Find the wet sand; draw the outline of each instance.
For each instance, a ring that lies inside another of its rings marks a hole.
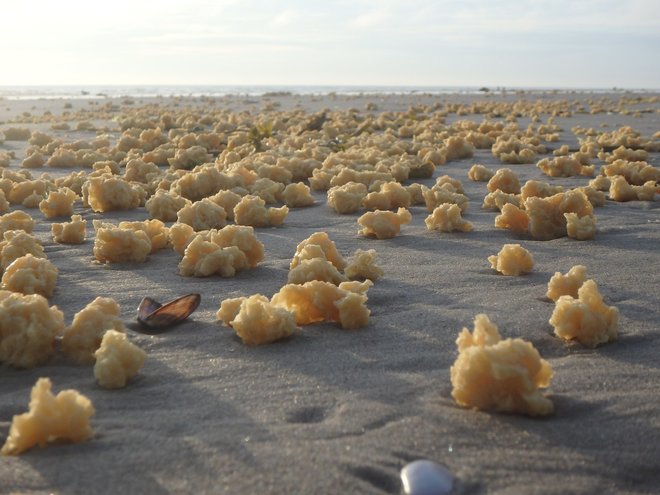
[[[467,170],[476,162],[493,169],[509,167],[524,181],[532,178],[567,187],[586,185],[588,177],[548,178],[534,164],[508,165],[500,163],[488,150],[480,149],[470,158],[451,160],[436,169],[433,178],[416,180],[429,186],[444,173],[461,180],[471,204],[463,217],[474,224],[473,232],[446,234],[425,229],[426,207],[411,206],[412,220],[395,239],[379,241],[357,235],[359,214],[339,215],[327,207],[325,191],[314,191],[315,206],[292,209],[281,228],[256,229],[267,256],[259,266],[231,278],[178,276],[179,256],[170,248],[151,255],[145,263],[95,264],[91,220],[146,220],[145,208],[99,214],[76,203],[74,210],[88,220],[88,240],[80,246],[58,245],[50,238],[50,224],[37,209],[26,210],[37,220],[35,234],[60,272],[52,303],[63,311],[67,322],[97,295],[115,298],[127,323],[135,321],[135,308],[146,294],[161,302],[192,291],[202,294],[201,306],[189,321],[162,335],[150,336],[129,330],[131,339],[148,353],[146,365],[126,388],[112,392],[96,386],[91,368],[75,366],[59,355],[44,365],[27,371],[0,366],[0,441],[4,441],[13,415],[26,411],[30,389],[39,377],[50,377],[55,391],[73,387],[91,399],[97,411],[92,420],[95,436],[88,442],[35,448],[18,457],[4,457],[0,466],[0,493],[400,493],[399,469],[414,459],[431,459],[448,467],[457,477],[456,493],[653,493],[660,490],[660,359],[660,219],[658,201],[609,202],[595,210],[598,231],[594,240],[580,242],[566,237],[542,242],[493,227],[496,212],[481,209],[486,183],[467,180]],[[318,230],[326,231],[346,258],[357,249],[376,249],[384,275],[369,291],[370,325],[358,330],[344,330],[331,323],[306,326],[292,339],[258,347],[244,346],[232,330],[217,323],[215,314],[223,298],[260,293],[270,296],[286,283],[289,263],[299,242]],[[457,355],[455,337],[479,313],[487,313],[505,337],[521,337],[531,342],[556,371],[548,392],[555,405],[555,414],[542,419],[464,409],[452,400],[449,370]],[[547,282],[556,270],[565,273],[575,264],[585,264],[606,302],[620,309],[619,340],[592,350],[556,338],[548,321],[555,305],[544,298]],[[405,111],[412,105],[447,105],[466,101],[581,100],[587,106],[590,95],[510,95],[502,96],[277,96],[265,98],[228,97],[214,101],[212,108],[257,113],[276,101],[275,110],[355,109],[361,115],[370,101],[381,111]],[[101,100],[62,100],[0,101],[0,129],[13,126],[40,129],[68,141],[94,138],[96,131],[51,131],[49,123],[21,122],[49,111],[58,118],[65,111],[87,110],[97,128],[107,127],[112,140],[121,136],[116,124],[93,113],[108,102]],[[577,113],[554,121],[562,128],[559,141],[546,144],[552,150],[564,144],[577,148],[573,126],[611,131],[627,124],[648,137],[660,130],[660,102],[626,103],[629,113]],[[487,258],[511,241],[520,243],[535,256],[533,273],[519,277],[500,276],[490,268]],[[117,112],[130,111],[155,102],[175,109],[185,105],[205,113],[211,105],[202,99],[161,98],[115,102]],[[17,169],[28,143],[5,140],[0,150],[16,152],[10,168]],[[457,115],[449,110],[446,125],[464,119],[482,122],[484,114]],[[652,151],[647,162],[659,168],[660,153]],[[35,169],[55,177],[71,170]],[[522,115],[517,122],[523,130],[531,119]]]

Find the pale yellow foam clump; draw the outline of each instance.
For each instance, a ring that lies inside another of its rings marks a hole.
[[[528,231],[529,223],[529,217],[526,212],[513,204],[507,203],[502,206],[501,212],[502,213],[495,218],[494,226],[510,230],[515,233],[520,234],[526,233]]]
[[[161,249],[168,247],[169,243],[169,230],[162,221],[155,219],[150,220],[129,222],[130,221],[121,221],[118,226],[120,229],[131,230],[135,232],[142,231],[146,233],[151,243],[151,254]]]
[[[309,186],[308,186],[302,182],[287,184],[282,193],[282,199],[287,207],[304,207],[313,205],[315,201],[311,194]]]
[[[520,193],[520,183],[517,175],[509,168],[499,168],[494,175],[487,183],[487,188],[489,192],[493,192],[498,189],[505,193],[516,194]]]
[[[537,167],[546,175],[552,177],[569,177],[581,175],[582,176],[594,176],[595,166],[591,164],[583,157],[573,155],[571,156],[558,156],[552,159],[545,158],[538,162]]]
[[[39,202],[44,198],[53,187],[52,183],[46,180],[39,179],[35,180],[25,180],[13,183],[13,184],[7,195],[9,202],[13,204],[21,204],[27,208],[32,208],[37,207]]]
[[[462,212],[466,211],[469,204],[469,201],[467,196],[459,192],[450,184],[436,184],[430,189],[424,186],[422,188],[422,192],[428,212],[431,212],[440,205],[445,203],[456,204],[459,206]]]
[[[17,210],[0,216],[0,235],[9,230],[22,230],[28,233],[32,232],[35,225],[35,222],[30,215],[20,210]]]
[[[224,227],[226,224],[226,219],[227,215],[224,209],[209,198],[205,198],[201,200],[185,206],[177,212],[177,221],[192,226],[194,230],[198,231]]]
[[[487,194],[484,198],[482,206],[483,209],[501,210],[505,204],[512,204],[519,207],[521,198],[520,194],[506,193],[498,189]]]
[[[54,182],[56,187],[67,187],[73,190],[77,194],[81,197],[83,186],[87,179],[87,174],[83,170],[78,172],[72,172],[65,176],[57,178]]]
[[[0,289],[0,361],[18,368],[31,368],[45,362],[55,350],[55,339],[64,329],[63,313],[55,306],[49,307],[48,302],[44,297],[37,294],[31,295],[25,295]]]
[[[340,283],[338,287],[343,290],[347,291],[361,294],[366,295],[369,289],[373,286],[373,282],[370,280],[365,280],[361,281],[357,280],[353,280]]]
[[[314,249],[314,251],[306,249],[309,245],[316,245],[322,252],[323,258],[327,259],[336,269],[340,271],[344,270],[346,266],[346,262],[341,254],[337,249],[336,244],[331,240],[326,232],[315,232],[307,238],[300,242],[297,246],[296,251],[290,263],[290,270],[294,269],[303,259],[310,259],[314,257],[319,257]]]
[[[600,175],[589,181],[588,185],[599,191],[608,191],[610,187],[611,183],[610,179],[607,176]]]
[[[22,162],[21,165],[22,168],[38,168],[43,167],[46,162],[46,160],[42,154],[38,152],[35,152],[26,157]]]
[[[424,220],[428,230],[437,230],[443,232],[451,232],[455,231],[466,232],[470,232],[473,227],[472,223],[464,220],[461,215],[461,211],[458,205],[445,203],[439,206]]]
[[[564,275],[556,271],[549,281],[546,296],[556,302],[560,296],[568,295],[574,298],[578,298],[578,290],[586,280],[587,270],[585,266],[581,265],[575,265]]]
[[[593,187],[588,185],[589,186],[578,187],[574,190],[578,190],[584,193],[593,207],[600,207],[605,205],[606,200],[606,196],[604,192],[598,190]]]
[[[446,160],[450,160],[464,158],[469,158],[473,156],[475,148],[468,140],[460,136],[451,136],[444,141],[444,153],[446,157]]]
[[[234,219],[234,210],[235,206],[240,202],[242,196],[236,192],[229,190],[221,190],[208,198],[219,206],[225,209],[227,215],[227,219],[233,221]],[[298,189],[292,189],[289,191],[294,191]],[[286,193],[286,187],[284,194]]]
[[[193,201],[199,200],[212,195],[223,189],[231,189],[244,183],[240,176],[231,175],[221,172],[213,165],[206,165],[196,168],[193,172],[185,173],[171,183],[169,191]]]
[[[530,197],[525,202],[525,209],[529,217],[529,231],[536,240],[549,240],[567,235],[565,213],[575,213],[579,218],[593,214],[593,208],[587,197],[582,191],[571,190],[566,192],[556,194],[547,198]]]
[[[222,247],[232,246],[236,246],[245,254],[249,267],[253,268],[264,259],[264,246],[258,239],[252,227],[236,225],[229,225],[218,231],[211,231],[210,240]]]
[[[62,188],[55,191],[51,191],[46,199],[42,200],[39,204],[39,208],[46,218],[52,218],[60,216],[71,216],[73,213],[73,205],[78,197],[75,192],[68,188]]]
[[[453,178],[448,175],[444,175],[437,178],[434,187],[447,189],[456,192],[460,193],[464,193],[464,189],[460,180]]]
[[[256,196],[248,195],[243,197],[239,203],[234,207],[234,219],[237,224],[255,227],[281,226],[289,211],[288,206],[283,206],[279,208],[266,208],[264,200]]]
[[[274,165],[268,165],[263,164],[256,166],[256,171],[259,177],[268,179],[281,184],[286,185],[290,184],[293,179],[293,173],[287,167],[276,164]],[[280,161],[281,165],[285,162]]]
[[[596,233],[596,221],[595,216],[591,214],[580,217],[575,213],[565,213],[564,216],[567,222],[566,227],[568,237],[578,240],[589,240],[594,238]]]
[[[191,226],[181,223],[174,223],[169,229],[169,233],[170,243],[175,251],[182,256],[184,255],[185,249],[192,240],[197,236],[203,234],[195,232]],[[208,240],[206,236],[204,240]]]
[[[94,365],[94,375],[99,385],[104,388],[113,389],[122,388],[126,386],[127,381],[137,374],[139,370],[144,364],[146,357],[146,353],[136,345],[130,342],[125,333],[112,330],[107,330],[103,335],[100,346],[94,354],[96,361]]]
[[[613,177],[619,175],[623,176],[629,184],[636,185],[642,185],[649,181],[660,182],[660,168],[654,167],[645,161],[631,161],[619,159],[608,165],[603,166],[601,173],[608,177]]]
[[[205,147],[197,145],[194,145],[189,148],[183,149],[177,149],[176,152],[175,157],[166,159],[172,169],[191,169],[198,165],[212,161],[213,157],[210,153],[209,155]]]
[[[18,455],[37,445],[44,447],[47,443],[58,440],[63,440],[71,442],[81,442],[90,438],[93,433],[88,419],[96,412],[90,400],[75,390],[64,390],[54,396],[51,391],[52,385],[49,378],[39,378],[32,390],[28,412],[14,416],[7,439],[1,450],[2,455]]]
[[[413,183],[406,186],[406,189],[410,195],[411,199],[411,205],[420,205],[425,204],[425,201],[423,193],[425,186],[419,183]]]
[[[479,314],[475,317],[474,324],[474,330],[472,334],[465,326],[457,337],[456,344],[459,352],[474,346],[484,347],[485,346],[491,346],[497,344],[501,339],[498,328],[485,314]]]
[[[347,280],[346,276],[337,270],[337,269],[331,262],[326,259],[324,254],[320,247],[316,245],[307,245],[304,249],[300,256],[310,256],[312,257],[302,259],[297,266],[289,271],[287,281],[291,284],[302,284],[309,281],[316,280],[326,281],[337,285],[342,282]],[[315,254],[308,254],[311,250]]]
[[[246,345],[261,345],[288,337],[298,330],[293,312],[270,302],[267,297],[260,294],[256,294],[251,296],[224,300],[217,313],[217,318],[232,328]]]
[[[40,202],[44,199],[44,195],[40,194],[35,191],[35,192],[28,196],[23,200],[21,204],[26,208],[37,208]]]
[[[605,160],[610,163],[614,162],[618,160],[623,160],[635,162],[636,161],[643,161],[647,160],[649,155],[647,151],[643,149],[633,149],[620,146],[612,151],[611,156],[606,157]]]
[[[54,292],[58,274],[58,270],[47,258],[36,257],[29,253],[16,259],[6,268],[2,277],[2,288],[5,289],[26,294],[39,294],[47,298],[51,296]]]
[[[114,299],[107,297],[97,297],[74,316],[71,326],[67,327],[64,331],[62,342],[62,351],[70,358],[79,364],[86,365],[94,363],[94,352],[99,348],[104,332],[112,330],[125,333],[126,329],[120,317],[120,307]]]
[[[135,181],[147,184],[153,180],[160,178],[163,174],[157,165],[153,163],[148,163],[140,159],[131,159],[126,164],[124,176],[124,179],[128,181]]]
[[[329,282],[317,281],[312,281],[301,285],[293,284],[288,284],[283,287],[272,297],[271,301],[274,305],[283,307],[295,314],[296,324],[302,325],[326,321],[338,322],[342,328],[351,329],[363,327],[368,324],[370,311],[366,306],[367,299],[365,287],[367,288],[373,283],[368,280],[357,286],[354,282],[346,282],[337,286]]]
[[[206,277],[216,274],[222,277],[233,277],[239,271],[246,269],[250,267],[248,260],[244,252],[235,246],[222,247],[214,242],[205,240],[203,236],[196,236],[185,249],[184,256],[178,265],[180,274],[184,276]]]
[[[530,252],[518,244],[505,244],[497,255],[488,256],[488,260],[491,264],[491,267],[506,276],[518,276],[532,271],[534,263],[533,258]]]
[[[248,265],[253,268],[264,258],[264,246],[257,238],[252,227],[246,226],[228,225],[219,230],[211,230],[198,233],[195,233],[190,226],[176,223],[170,229],[170,239],[174,248],[179,254],[183,256],[188,245],[196,238],[211,242],[222,248],[233,246],[237,247],[245,254]]]
[[[379,172],[375,170],[364,170],[360,171],[345,167],[339,170],[330,180],[329,185],[332,186],[339,186],[351,182],[362,183],[369,186],[375,183],[384,181],[388,182],[394,180],[394,176],[389,172]],[[310,178],[310,186],[312,181]],[[316,176],[317,169],[314,175]]]
[[[383,183],[378,191],[370,192],[362,201],[363,206],[369,210],[389,210],[401,207],[406,208],[411,205],[411,196],[407,189],[399,183],[395,181]]]
[[[109,160],[105,160],[101,161],[97,161],[92,164],[92,167],[94,171],[90,176],[100,176],[105,174],[114,175],[119,175],[120,171],[119,165],[115,161]]]
[[[375,259],[377,254],[375,249],[363,250],[359,249],[355,251],[353,256],[344,270],[344,274],[351,280],[360,280],[367,279],[374,281],[381,277],[384,273],[382,268],[378,266]]]
[[[27,254],[31,254],[37,258],[45,258],[44,250],[40,242],[32,235],[20,230],[12,231],[6,231],[3,235],[3,239],[0,243],[0,272],[5,270],[13,261]]]
[[[586,280],[579,289],[577,298],[567,295],[560,296],[556,301],[555,308],[549,321],[558,337],[568,340],[573,339],[588,347],[592,347],[616,340],[618,332],[618,308],[611,306],[605,306],[596,284],[593,280]]]
[[[104,176],[100,177],[90,177],[83,187],[83,201],[90,205],[93,211],[98,212],[105,212],[117,210],[126,210],[136,208],[142,203],[145,195],[145,191],[120,178],[112,176]]]
[[[536,197],[545,198],[563,192],[563,186],[552,186],[545,182],[534,180],[529,180],[521,187],[520,193],[521,205],[530,197]]]
[[[494,176],[495,172],[491,170],[480,164],[474,164],[468,171],[468,178],[473,181],[483,182],[487,182]]]
[[[4,138],[9,141],[28,141],[33,133],[28,128],[14,127],[9,127],[4,129],[3,128]]]
[[[459,405],[485,410],[520,413],[532,416],[540,416],[552,413],[554,409],[553,403],[538,390],[548,387],[553,374],[552,368],[546,360],[542,359],[532,344],[521,339],[501,339],[497,326],[490,321],[485,314],[476,315],[473,333],[464,327],[456,341],[459,354],[450,371],[452,388],[452,396]]]
[[[535,161],[537,152],[544,152],[545,147],[526,142],[519,139],[514,135],[508,134],[499,135],[492,147],[492,154],[504,163],[516,164],[531,163]]]
[[[399,208],[397,212],[376,210],[372,212],[368,212],[358,218],[358,222],[363,228],[357,232],[369,237],[375,237],[379,239],[387,239],[392,238],[399,234],[401,225],[408,224],[412,220],[412,216],[408,210],[404,208]]]
[[[270,179],[262,177],[258,179],[252,184],[249,187],[249,192],[251,195],[259,197],[264,200],[265,204],[273,204],[278,202],[281,200],[285,185]]]
[[[96,232],[93,251],[96,260],[103,263],[144,262],[151,251],[152,247],[151,242],[147,233],[141,230],[135,231],[114,226],[94,219],[93,224]]]
[[[51,224],[51,232],[53,240],[58,243],[65,244],[81,244],[85,241],[86,231],[86,220],[83,220],[81,215],[72,215],[70,223],[55,223]]]
[[[639,186],[629,184],[623,176],[615,176],[610,178],[609,199],[620,202],[633,201],[654,201],[654,197],[657,191],[656,181],[649,181]]]
[[[357,211],[361,208],[363,199],[368,195],[368,187],[364,184],[351,181],[343,185],[331,187],[327,192],[327,204],[337,212],[343,214],[353,213]]]
[[[146,201],[145,206],[151,218],[160,220],[164,222],[171,222],[177,220],[177,212],[186,206],[191,204],[191,201],[185,198],[170,192],[160,189],[155,192],[153,196]]]
[[[15,152],[12,152],[0,151],[0,167],[9,167],[11,163],[11,162],[15,157]],[[0,133],[0,144],[4,143],[3,142],[3,135],[1,131]]]
[[[3,214],[9,211],[10,207],[10,206],[6,198],[4,191],[0,188],[0,214]]]

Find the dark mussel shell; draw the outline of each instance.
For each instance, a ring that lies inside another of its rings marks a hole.
[[[143,298],[138,307],[138,322],[152,332],[157,332],[172,326],[183,321],[196,310],[200,303],[201,299],[200,294],[188,294],[163,304],[162,305],[150,297]]]
[[[137,309],[138,313],[138,320],[145,318],[159,308],[163,306],[153,299],[149,297],[144,297],[140,303]]]

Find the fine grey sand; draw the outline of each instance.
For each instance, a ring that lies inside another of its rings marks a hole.
[[[161,335],[149,336],[129,330],[131,340],[147,352],[147,362],[133,381],[122,390],[105,390],[96,385],[91,368],[78,366],[57,355],[44,365],[26,371],[0,366],[0,442],[4,442],[13,416],[27,410],[31,388],[39,377],[51,377],[54,392],[73,387],[91,399],[96,409],[93,438],[83,443],[36,447],[19,456],[3,457],[0,463],[0,493],[170,493],[289,494],[400,493],[400,468],[415,459],[430,459],[445,465],[457,477],[455,493],[528,494],[657,493],[660,489],[660,213],[657,201],[608,202],[595,210],[598,231],[594,240],[580,242],[566,237],[542,242],[493,227],[496,212],[481,209],[486,184],[467,180],[469,166],[478,162],[492,169],[509,166],[523,181],[533,178],[568,187],[587,185],[587,177],[546,178],[534,164],[506,165],[482,148],[471,158],[452,160],[436,169],[433,178],[416,180],[429,186],[444,173],[461,180],[471,204],[463,217],[475,226],[471,233],[443,233],[426,230],[424,205],[409,208],[414,219],[393,239],[380,241],[358,236],[357,214],[339,215],[327,206],[324,191],[314,191],[315,206],[292,209],[281,228],[256,229],[267,256],[259,266],[231,278],[178,276],[179,255],[169,248],[152,255],[145,263],[95,264],[91,220],[146,220],[145,208],[99,214],[76,203],[74,210],[88,220],[86,242],[78,247],[53,243],[49,224],[38,209],[27,210],[37,221],[35,232],[59,272],[56,291],[50,301],[64,312],[66,321],[97,296],[110,296],[118,302],[127,325],[135,321],[135,308],[145,295],[162,302],[187,293],[200,292],[202,304],[188,321]],[[289,340],[257,347],[245,346],[232,331],[215,320],[222,299],[260,293],[269,297],[286,283],[289,264],[298,243],[316,231],[326,231],[346,258],[357,249],[376,249],[384,274],[369,291],[370,324],[359,330],[343,330],[333,323],[309,325]],[[555,371],[548,393],[555,405],[555,413],[542,419],[464,409],[452,400],[449,370],[457,356],[455,338],[480,313],[486,313],[506,337],[520,337],[533,343]],[[556,270],[565,273],[575,264],[584,264],[606,301],[620,310],[619,340],[591,350],[556,338],[548,321],[554,306],[545,296],[547,282]],[[406,111],[412,105],[449,105],[464,102],[581,100],[603,97],[578,93],[490,96],[273,96],[279,110],[355,109],[363,115],[365,103],[376,102],[379,111]],[[660,105],[658,100],[627,104],[627,113],[577,113],[554,120],[562,129],[559,141],[547,143],[548,149],[579,147],[572,126],[609,131],[628,125],[648,137],[660,130]],[[49,131],[49,124],[20,123],[29,114],[93,111],[106,102],[102,100],[71,100],[67,110],[62,100],[0,101],[0,129],[13,126],[41,129],[67,141],[94,138],[95,131]],[[506,278],[491,270],[486,258],[514,241],[532,252],[536,264],[530,275]],[[258,113],[267,102],[259,98],[228,97],[214,102],[215,107]],[[174,108],[188,105],[202,113],[209,108],[199,99],[160,99],[155,102]],[[28,143],[6,140],[0,150],[17,152],[10,168],[18,169]],[[464,119],[481,122],[485,115],[447,113],[446,125]],[[114,140],[121,134],[114,121],[93,118],[96,127],[107,126]],[[149,99],[116,106],[123,110],[138,109],[155,101]],[[56,177],[70,170],[33,169]],[[652,152],[647,162],[660,167],[660,153]],[[523,130],[531,120],[522,115],[517,122]]]

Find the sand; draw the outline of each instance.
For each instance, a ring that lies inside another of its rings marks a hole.
[[[39,377],[51,377],[54,392],[73,387],[91,399],[97,411],[92,420],[94,438],[84,443],[37,447],[18,457],[4,457],[0,463],[0,493],[232,493],[400,493],[400,469],[410,461],[427,458],[445,465],[457,478],[456,493],[524,494],[657,493],[660,489],[660,335],[660,211],[658,202],[611,202],[596,210],[598,232],[594,240],[581,242],[566,238],[538,242],[492,226],[497,213],[480,209],[486,183],[467,180],[467,170],[476,162],[494,169],[510,166],[523,181],[533,178],[567,186],[586,185],[586,177],[548,179],[533,165],[501,165],[488,150],[477,150],[473,158],[452,160],[421,182],[430,186],[444,173],[461,180],[471,203],[463,217],[474,225],[473,232],[446,234],[425,229],[426,207],[412,206],[413,219],[396,238],[380,241],[357,236],[359,213],[339,216],[325,204],[325,192],[314,192],[316,206],[292,209],[282,228],[258,229],[257,234],[265,246],[266,258],[256,269],[241,272],[234,278],[190,278],[177,275],[178,254],[168,249],[151,255],[146,263],[101,265],[93,262],[92,218],[146,220],[144,208],[96,215],[76,202],[75,210],[88,220],[88,241],[80,246],[57,245],[50,238],[50,224],[38,210],[30,210],[48,258],[60,269],[56,291],[50,302],[64,311],[66,322],[97,295],[115,297],[127,323],[135,321],[137,305],[145,295],[162,302],[192,291],[203,295],[200,307],[190,320],[164,334],[152,336],[131,332],[130,338],[148,353],[146,364],[132,384],[121,390],[104,390],[95,383],[91,367],[77,367],[59,356],[30,371],[0,366],[0,442],[5,440],[13,415],[26,411],[30,389]],[[326,231],[346,257],[358,249],[376,249],[384,275],[369,292],[370,323],[366,328],[348,331],[330,323],[307,326],[291,340],[250,348],[214,319],[222,299],[260,292],[270,297],[286,282],[289,263],[297,243],[319,229]],[[556,372],[548,393],[555,405],[555,414],[543,419],[463,409],[452,401],[449,369],[457,355],[454,342],[462,326],[470,326],[476,314],[487,313],[504,337],[521,337],[532,342]],[[556,270],[565,273],[575,264],[584,264],[608,303],[620,309],[620,340],[592,350],[557,339],[548,323],[554,304],[545,298],[547,282]],[[280,109],[362,108],[372,100],[382,110],[404,111],[411,105],[467,101],[587,99],[592,95],[520,95],[490,96],[279,96]],[[570,127],[577,125],[609,131],[628,124],[648,137],[660,129],[659,103],[628,104],[642,114],[576,114],[555,119],[564,130],[550,148],[578,146]],[[504,277],[491,270],[486,258],[514,241],[532,252],[536,264],[531,275]],[[18,101],[0,101],[0,121],[10,121],[25,112],[62,114],[62,100]],[[260,110],[265,102],[229,96],[216,102],[219,108]],[[11,168],[17,168],[28,143],[7,140],[0,149],[17,151]],[[74,111],[103,104],[103,100],[70,100]],[[159,103],[205,107],[199,100],[163,99]],[[58,132],[66,140],[94,137],[94,132]],[[483,120],[483,115],[447,116],[448,124],[460,119]],[[660,153],[650,153],[649,163],[660,167]],[[31,129],[49,129],[47,124],[28,124]],[[530,119],[522,116],[518,122],[523,129]],[[134,101],[133,109],[151,100]]]

